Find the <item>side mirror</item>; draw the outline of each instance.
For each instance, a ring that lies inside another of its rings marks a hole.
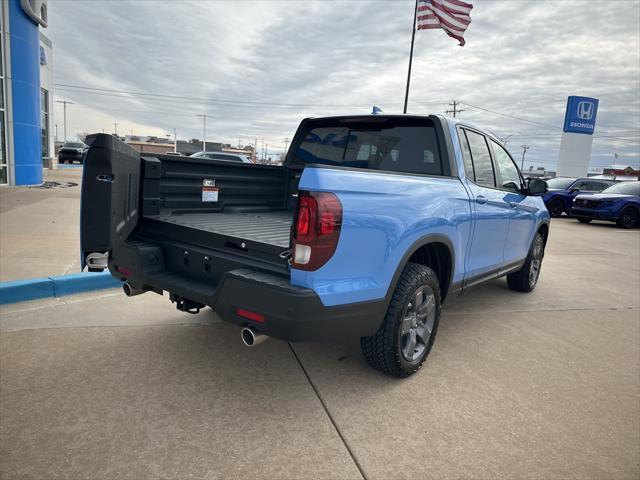
[[[575,193],[580,192],[580,189],[578,188],[572,188],[570,191],[570,193]]]
[[[528,182],[527,194],[533,196],[542,196],[547,192],[548,188],[547,183],[543,180],[535,178],[530,178]]]

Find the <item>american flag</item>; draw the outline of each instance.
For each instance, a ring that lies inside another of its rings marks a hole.
[[[470,3],[467,3],[460,0],[418,0],[417,17],[417,30],[442,28],[449,36],[459,41],[459,46],[465,46],[465,41],[463,36],[471,20],[470,13],[473,7]]]

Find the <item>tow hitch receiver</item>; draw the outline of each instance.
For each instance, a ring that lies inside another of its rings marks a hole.
[[[191,314],[195,314],[199,313],[200,309],[205,307],[205,305],[191,300],[186,299],[172,293],[171,292],[170,297],[171,302],[176,304],[177,310],[185,312]]]

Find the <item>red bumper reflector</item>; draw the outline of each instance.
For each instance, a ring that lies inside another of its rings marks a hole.
[[[117,271],[123,275],[123,276],[128,277],[132,274],[131,273],[127,268],[123,267],[117,267]]]
[[[237,308],[237,312],[236,310],[237,315],[248,319],[256,322],[263,323],[265,322],[265,318],[264,315],[243,309],[239,308]]]

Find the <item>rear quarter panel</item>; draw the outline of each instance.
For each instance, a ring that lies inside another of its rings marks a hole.
[[[328,262],[317,271],[309,272],[296,269],[291,270],[291,284],[311,288],[316,292],[324,305],[329,306],[380,299],[386,295],[404,255],[416,242],[430,235],[446,236],[453,248],[454,260],[452,283],[462,282],[464,268],[464,259],[471,228],[471,208],[466,190],[458,178],[424,176],[353,170],[309,167],[304,170],[299,185],[300,190],[334,192],[343,205],[343,224],[336,252]]]

